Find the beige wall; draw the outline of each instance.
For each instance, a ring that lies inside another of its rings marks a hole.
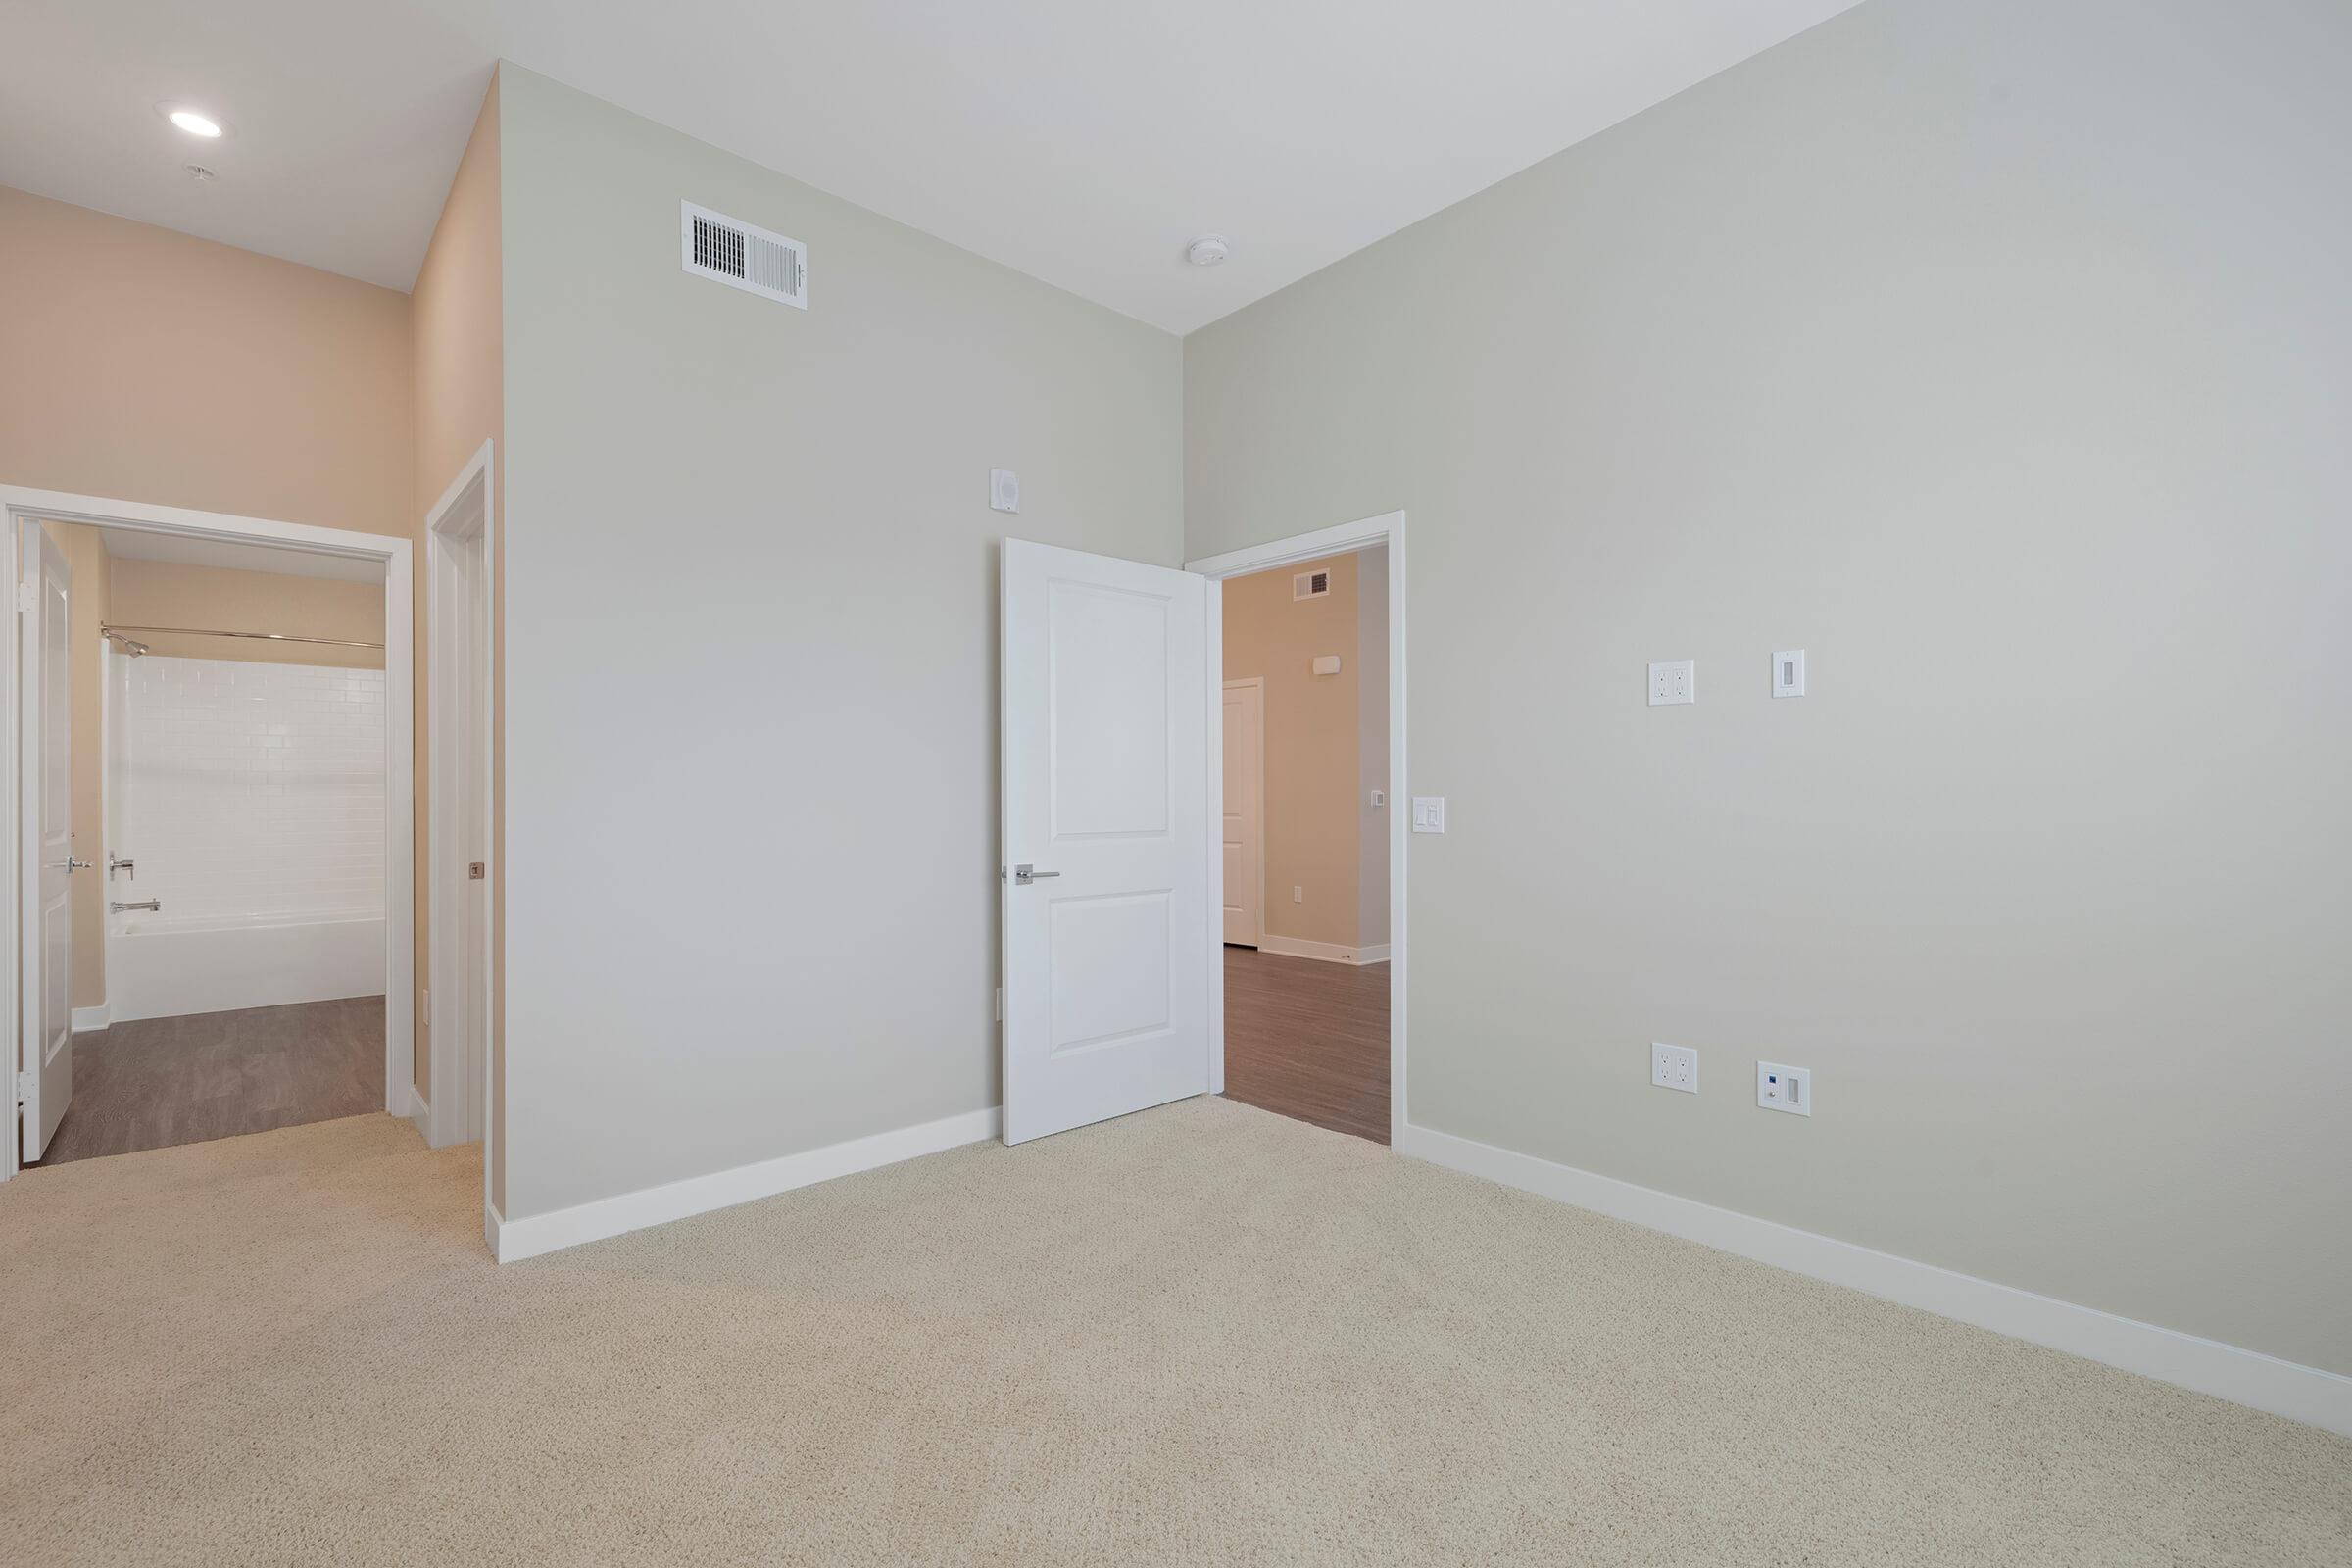
[[[74,873],[71,882],[71,1004],[75,1007],[96,1007],[106,1002],[105,944],[107,853],[103,789],[106,653],[101,627],[110,616],[110,562],[96,528],[50,520],[42,524],[64,551],[72,577],[69,600],[71,682],[71,804],[74,857],[91,862],[91,871]]]
[[[358,582],[124,558],[111,561],[112,622],[128,625],[169,625],[216,630],[267,632],[379,644],[384,640],[384,592],[381,582]],[[190,658],[382,669],[382,650],[141,632],[134,634],[156,654]]]
[[[1356,553],[1356,573],[1358,682],[1358,778],[1353,805],[1358,823],[1359,947],[1384,948],[1390,943],[1393,803],[1373,806],[1373,793],[1390,793],[1389,594],[1389,553],[1385,544]]]
[[[501,74],[508,462],[507,849],[507,1217],[514,1218],[998,1104],[997,552],[1004,533],[1171,565],[1181,563],[1181,347],[1175,338],[510,65]],[[810,309],[796,310],[680,272],[675,223],[682,196],[810,245]],[[988,510],[990,468],[1022,473],[1020,515]],[[638,629],[625,658],[610,656],[621,620]]]
[[[1268,934],[1352,949],[1360,943],[1359,822],[1355,806],[1360,763],[1358,706],[1361,677],[1356,556],[1349,554],[1224,582],[1224,679],[1263,679],[1265,927]],[[1320,568],[1332,572],[1332,592],[1318,599],[1294,601],[1292,575]],[[1317,677],[1310,670],[1317,655],[1339,655],[1340,673]],[[1303,902],[1294,902],[1294,889],[1303,889]]]
[[[493,517],[504,517],[504,358],[502,285],[500,101],[498,80],[493,76],[443,208],[414,291],[416,444],[412,453],[415,527],[417,533],[416,767],[416,971],[418,1049],[414,1067],[417,1088],[430,1097],[429,1017],[421,996],[430,979],[427,780],[430,762],[427,728],[426,553],[422,533],[426,514],[485,441],[494,441]],[[504,869],[493,879],[493,971],[503,967]],[[493,823],[504,820],[503,728],[493,736]],[[504,1140],[494,1140],[489,1182],[493,1201],[503,1201]],[[492,1102],[486,1120],[495,1127],[504,1054],[494,1029]],[[497,617],[493,685],[503,690],[503,616]],[[494,832],[490,858],[503,869],[502,838]],[[503,560],[495,565],[494,577],[504,583]]]
[[[397,535],[411,534],[411,302],[400,292],[0,187],[0,482]]]
[[[1410,514],[1410,789],[1448,797],[1448,832],[1412,838],[1409,1101],[1413,1122],[2157,1324],[2352,1374],[2351,1055],[2352,627],[2344,453],[2352,416],[2352,216],[2341,149],[2352,145],[2352,45],[2340,0],[2114,5],[2095,0],[1873,0],[1187,340],[1188,558],[1401,508]],[[1754,1107],[1757,1057],[1812,1067],[1818,1111],[1807,1121]],[[1651,1039],[1701,1051],[1701,1094],[1647,1087]],[[1645,662],[1696,658],[1696,705],[1646,708]],[[1810,696],[1769,698],[1771,652],[1808,649]]]

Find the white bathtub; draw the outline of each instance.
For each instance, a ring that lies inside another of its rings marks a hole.
[[[107,1011],[110,1022],[182,1015],[384,993],[386,982],[386,923],[380,912],[325,913],[315,916],[177,918],[131,910],[111,916],[106,951]]]

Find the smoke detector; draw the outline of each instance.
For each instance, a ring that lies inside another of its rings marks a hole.
[[[1189,262],[1196,267],[1213,267],[1225,261],[1230,253],[1230,244],[1226,237],[1214,233],[1200,237],[1192,242],[1186,253]]]

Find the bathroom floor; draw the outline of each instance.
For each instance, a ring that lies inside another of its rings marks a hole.
[[[38,1166],[194,1143],[382,1110],[384,1105],[384,998],[375,996],[117,1023],[106,1030],[76,1034],[74,1045],[74,1092],[69,1108]]]

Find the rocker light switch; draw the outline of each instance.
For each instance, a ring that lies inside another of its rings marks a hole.
[[[1412,830],[1417,833],[1445,833],[1445,797],[1412,797]]]

